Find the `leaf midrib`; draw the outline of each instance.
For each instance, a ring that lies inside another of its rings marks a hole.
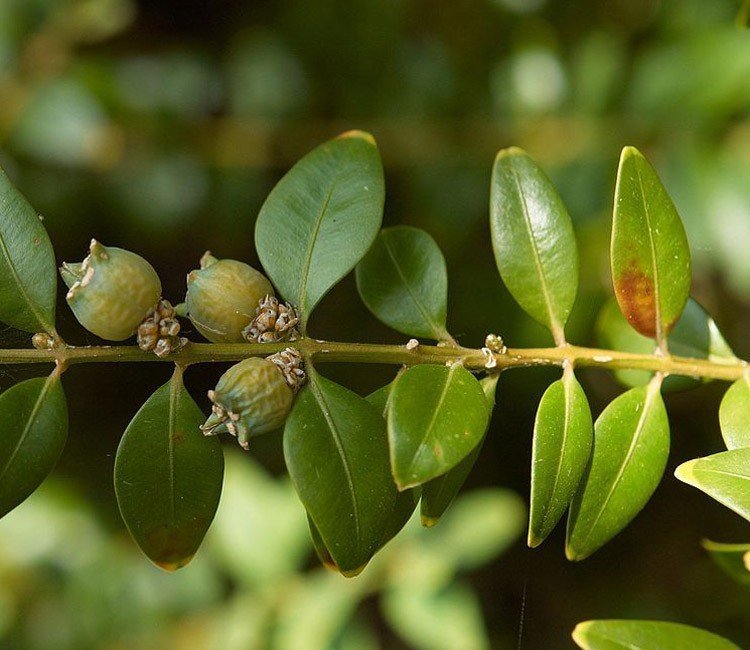
[[[315,377],[311,377],[310,386],[312,391],[330,431],[345,473],[354,519],[356,545],[359,550],[361,538],[360,518],[359,509],[352,473],[341,440],[340,433],[336,424],[330,413],[330,409],[323,393],[318,385]]]

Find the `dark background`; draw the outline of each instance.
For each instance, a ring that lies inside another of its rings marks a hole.
[[[386,224],[407,223],[428,229],[445,252],[450,276],[449,328],[462,344],[477,347],[491,330],[516,347],[549,344],[549,336],[520,312],[499,281],[492,256],[487,222],[489,173],[496,149],[514,144],[526,148],[553,177],[575,221],[582,263],[580,296],[568,330],[571,341],[594,345],[594,322],[599,306],[611,293],[608,264],[609,220],[618,154],[626,143],[640,147],[658,168],[686,223],[694,260],[694,295],[710,310],[738,355],[747,355],[750,312],[750,34],[734,22],[740,4],[731,0],[630,0],[557,2],[541,0],[280,0],[252,1],[0,0],[0,161],[44,218],[59,260],[80,261],[91,237],[139,252],[158,268],[167,299],[182,300],[185,276],[206,249],[258,265],[252,236],[255,217],[272,184],[307,150],[342,131],[355,127],[373,132],[383,155],[387,179]],[[523,621],[523,648],[570,648],[569,633],[578,621],[593,618],[651,618],[679,621],[717,631],[750,648],[750,594],[717,570],[698,544],[704,536],[721,541],[750,542],[748,524],[671,476],[676,464],[722,448],[716,412],[724,386],[715,384],[667,397],[673,440],[669,465],[660,489],[630,527],[583,564],[568,563],[563,555],[563,525],[538,551],[526,549],[521,538],[503,557],[471,573],[492,647],[514,647]],[[110,479],[119,436],[138,407],[171,373],[166,364],[76,366],[65,377],[71,412],[71,438],[57,473],[67,489],[83,493],[109,536],[124,538]],[[490,435],[466,489],[500,484],[528,497],[531,429],[537,401],[556,371],[520,370],[502,376]],[[313,336],[337,340],[402,342],[403,338],[375,322],[362,306],[349,276],[324,299],[311,322]],[[394,369],[329,366],[323,372],[364,394],[388,381]],[[608,373],[580,372],[595,415],[621,390]],[[24,637],[24,616],[34,609],[31,596],[6,631],[14,647],[69,647]],[[283,472],[280,436],[267,436],[258,441],[253,453],[273,473]],[[60,332],[72,344],[97,344],[76,323],[60,292]],[[224,367],[190,369],[185,380],[200,403]],[[383,647],[404,647],[372,605],[360,613],[371,622]],[[0,371],[2,388],[39,369],[6,368]],[[26,337],[7,329],[3,346],[25,345]],[[100,647],[121,647],[110,637]]]

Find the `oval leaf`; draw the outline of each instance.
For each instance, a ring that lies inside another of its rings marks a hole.
[[[490,222],[493,247],[497,266],[503,281],[514,298],[529,315],[550,329],[557,342],[564,341],[563,329],[576,297],[578,282],[578,253],[571,221],[561,198],[547,176],[525,152],[516,147],[499,151],[493,166],[490,203]]]
[[[55,318],[57,271],[54,253],[49,238],[38,214],[12,184],[5,173],[0,168],[0,320],[16,328],[33,333],[44,331],[55,334]]]
[[[258,255],[270,278],[285,298],[299,308],[303,325],[318,302],[329,289],[354,268],[372,244],[381,226],[384,200],[384,185],[382,165],[374,139],[368,134],[353,130],[318,147],[304,157],[282,178],[269,195],[261,210],[256,224],[255,239]]]
[[[688,241],[678,213],[655,171],[642,154],[632,147],[625,147],[621,155],[616,186],[611,246],[611,261],[615,295],[623,314],[634,329],[643,335],[663,342],[677,322],[689,296],[691,280],[691,265]]]
[[[750,377],[744,375],[730,386],[722,400],[719,411],[719,418],[722,435],[726,446],[728,450],[750,447]]]
[[[686,357],[708,359],[718,362],[732,362],[736,359],[714,321],[697,301],[690,298],[669,338],[670,350],[673,354]],[[596,327],[598,340],[601,346],[609,349],[640,354],[653,354],[655,347],[653,340],[638,333],[630,326],[620,310],[616,299],[612,298],[605,303],[599,314]],[[615,375],[620,382],[628,386],[639,386],[648,383],[653,373],[641,370],[616,370]],[[693,378],[673,375],[665,379],[662,386],[663,391],[685,390],[701,385],[701,381]]]
[[[421,484],[445,473],[467,456],[480,442],[485,432],[489,415],[487,401],[478,380],[461,365],[455,364],[450,367],[431,365],[414,366],[401,373],[391,391],[387,421],[392,473],[400,490]]]
[[[653,621],[623,620],[599,620],[579,623],[572,634],[573,639],[579,647],[585,650],[669,650],[740,650],[737,645],[715,634],[693,627],[676,623]]]
[[[67,440],[68,420],[67,404],[58,373],[54,372],[47,378],[35,378],[17,384],[0,395],[0,516],[4,516],[31,495],[55,467]]]
[[[407,335],[442,340],[451,340],[446,328],[447,300],[447,273],[445,261],[439,247],[429,234],[420,229],[404,226],[398,226],[382,230],[371,249],[358,265],[356,271],[357,287],[364,302],[373,314],[385,324]]]
[[[298,494],[312,521],[322,543],[341,572],[349,576],[358,574],[384,542],[385,531],[391,526],[392,513],[399,507],[399,496],[389,472],[385,423],[379,412],[365,400],[352,392],[322,377],[310,369],[307,384],[297,397],[284,431],[284,454],[288,470]]]
[[[219,438],[204,436],[199,428],[205,418],[183,385],[180,372],[176,371],[171,380],[156,391],[140,409],[128,426],[117,450],[114,474],[115,490],[121,514],[131,534],[142,550],[156,565],[167,570],[175,570],[187,564],[197,551],[214,517],[221,494],[224,464]]]
[[[423,485],[420,509],[422,526],[431,527],[437,524],[439,520],[453,501],[463,486],[480,453],[490,422],[491,415],[495,402],[495,395],[499,374],[494,374],[483,378],[480,382],[487,401],[488,409],[487,427],[481,440],[471,452],[454,467],[443,475],[432,480]]]
[[[746,519],[750,522],[750,448],[742,448],[728,451],[701,458],[691,460],[678,466],[674,475],[680,480],[699,489]]]
[[[532,453],[530,517],[527,543],[531,547],[538,546],[550,533],[568,508],[588,463],[592,445],[593,425],[589,406],[585,393],[568,365],[562,379],[555,382],[544,392],[536,415]]]
[[[669,448],[669,426],[666,412],[659,390],[659,381],[655,379],[647,386],[632,389],[617,398],[604,410],[595,423],[593,454],[570,509],[567,534],[566,555],[570,560],[580,560],[589,556],[622,530],[645,505],[658,485],[666,464]]]

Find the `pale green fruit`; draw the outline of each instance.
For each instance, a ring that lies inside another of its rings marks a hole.
[[[121,341],[133,335],[151,308],[155,307],[161,296],[161,283],[153,267],[140,255],[115,247],[106,247],[92,239],[89,254],[82,263],[64,263],[59,272],[69,289],[66,299],[79,322],[89,331],[106,340]]]
[[[244,341],[242,332],[250,323],[261,300],[268,295],[273,295],[273,287],[267,278],[261,273],[245,263],[228,259],[218,260],[207,252],[201,260],[201,268],[190,272],[187,277],[187,293],[185,303],[188,316],[196,328],[205,338],[215,343],[238,343]]]
[[[212,413],[202,428],[206,436],[226,432],[237,436],[239,444],[246,450],[251,437],[275,430],[283,426],[291,409],[294,393],[285,380],[283,372],[270,359],[248,358],[236,364],[223,374],[214,390],[209,392],[209,397],[213,403]]]

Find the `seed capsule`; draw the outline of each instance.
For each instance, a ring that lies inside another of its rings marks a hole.
[[[139,255],[117,247],[106,247],[92,239],[89,254],[81,263],[64,263],[60,269],[61,277],[69,289],[66,299],[79,322],[88,330],[106,340],[121,341],[133,335],[150,310],[157,304],[161,295],[161,283],[153,267]]]
[[[209,391],[208,395],[213,404],[212,413],[201,428],[206,436],[227,432],[237,437],[240,445],[247,451],[250,438],[280,428],[284,423],[290,411],[295,391],[304,382],[304,372],[300,355],[296,350],[289,348],[283,352],[264,359],[248,358],[230,368],[220,379],[214,391]]]
[[[207,339],[216,343],[244,342],[242,331],[248,326],[252,319],[259,301],[267,295],[273,295],[273,287],[267,278],[261,273],[245,263],[228,259],[218,260],[208,252],[201,258],[201,268],[190,272],[187,277],[186,307],[188,316],[198,331]]]

